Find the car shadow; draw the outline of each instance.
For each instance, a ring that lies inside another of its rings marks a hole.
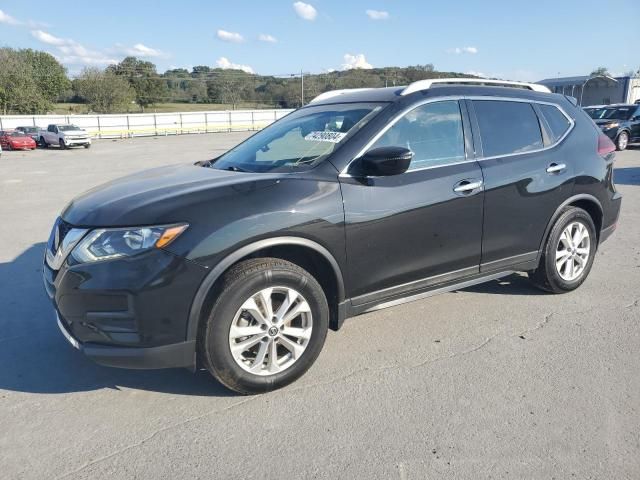
[[[614,183],[618,185],[640,185],[640,167],[630,167],[626,168],[614,168]]]
[[[461,289],[463,291],[477,293],[505,295],[524,295],[528,296],[537,295],[546,295],[546,293],[534,286],[524,274],[515,273],[499,279]]]
[[[113,389],[130,388],[184,395],[203,396],[233,396],[234,394],[217,382],[206,372],[200,371],[193,374],[185,369],[155,370],[126,370],[99,366],[87,358],[68,343],[59,331],[55,320],[53,308],[44,290],[41,274],[44,243],[37,243],[12,261],[0,264],[0,304],[2,308],[0,319],[0,388],[11,391],[50,394],[90,391],[106,388]]]

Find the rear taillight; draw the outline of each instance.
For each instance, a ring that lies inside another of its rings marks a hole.
[[[599,155],[605,159],[609,159],[616,149],[614,144],[606,134],[601,133],[598,138],[598,146],[597,150]]]

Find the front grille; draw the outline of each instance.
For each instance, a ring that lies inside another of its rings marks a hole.
[[[73,226],[61,219],[58,220],[59,237],[59,241],[62,242],[62,241],[73,227]]]
[[[66,236],[73,227],[73,226],[59,218],[58,218],[55,223],[52,230],[49,243],[49,248],[54,255]]]

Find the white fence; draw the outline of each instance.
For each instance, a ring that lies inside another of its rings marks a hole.
[[[0,116],[0,130],[7,129],[12,129],[19,126],[37,126],[45,129],[50,124],[71,123],[85,129],[95,138],[124,138],[136,136],[175,135],[181,134],[259,130],[280,118],[291,112],[291,110],[279,109],[270,110],[243,110],[196,112],[95,115],[14,115]]]

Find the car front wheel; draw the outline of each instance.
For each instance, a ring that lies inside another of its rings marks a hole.
[[[209,372],[228,388],[242,394],[261,393],[282,387],[301,377],[313,365],[324,344],[329,324],[329,310],[324,292],[314,277],[305,270],[294,264],[281,259],[264,258],[247,260],[236,265],[224,275],[214,293],[215,299],[208,318],[201,326],[198,339],[198,353]]]
[[[533,272],[529,273],[530,278],[537,287],[553,293],[564,293],[578,288],[587,277],[592,266],[597,248],[597,239],[595,226],[591,217],[585,210],[575,207],[568,207],[562,213],[552,228],[546,243],[538,268]]]
[[[629,141],[629,135],[626,131],[622,131],[618,136],[616,140],[616,148],[618,151],[622,151],[626,149],[628,145]]]

